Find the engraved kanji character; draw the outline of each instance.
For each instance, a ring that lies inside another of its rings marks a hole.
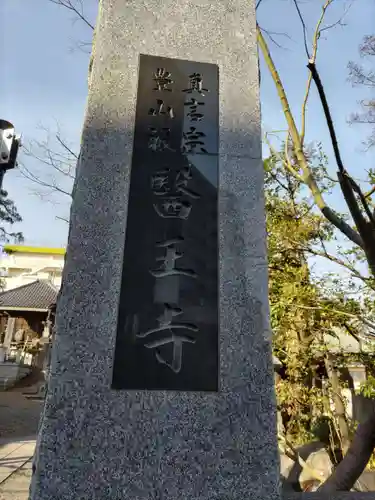
[[[192,153],[197,153],[196,149],[199,148],[200,152],[207,153],[206,149],[203,147],[205,142],[201,140],[206,136],[203,132],[198,132],[195,127],[190,127],[189,131],[183,134],[184,143],[182,148],[182,152],[187,154]]]
[[[187,115],[190,119],[190,120],[195,122],[199,121],[204,117],[203,113],[199,113],[198,110],[198,106],[201,106],[205,104],[204,102],[200,102],[193,98],[192,98],[187,102],[183,105],[191,107]]]
[[[176,323],[172,323],[174,317],[178,316],[184,312],[180,307],[175,307],[165,302],[163,314],[157,318],[158,324],[157,328],[150,329],[145,332],[137,334],[137,337],[144,338],[148,336],[153,333],[171,329],[186,329],[194,332],[198,332],[198,327],[193,324],[184,322]]]
[[[169,145],[170,133],[170,128],[165,128],[157,129],[153,127],[149,127],[149,131],[148,148],[154,151],[159,151],[172,150]]]
[[[176,263],[177,259],[180,259],[183,255],[182,253],[177,251],[176,245],[182,242],[184,238],[175,238],[157,244],[157,247],[165,249],[165,255],[156,258],[157,261],[162,262],[160,269],[149,271],[154,277],[158,278],[177,275],[186,276],[194,278],[198,275],[192,270],[176,268]]]
[[[183,313],[181,308],[171,306],[170,304],[164,304],[164,311],[162,315],[157,318],[158,323],[158,327],[146,331],[135,335],[139,338],[144,338],[157,332],[165,331],[169,331],[169,336],[161,338],[148,342],[144,347],[151,349],[156,349],[155,355],[158,362],[167,366],[177,373],[181,372],[182,362],[182,348],[184,342],[191,343],[197,342],[192,337],[185,335],[177,334],[173,331],[183,329],[197,332],[199,328],[195,325],[190,323],[180,322],[173,323],[173,318]],[[169,343],[173,343],[172,361],[168,362],[159,352],[158,348]]]
[[[186,201],[182,201],[181,198],[182,197],[175,196],[163,199],[158,203],[153,205],[156,212],[160,217],[165,218],[178,218],[183,220],[187,219],[190,213],[192,207],[190,203]]]
[[[183,90],[183,92],[189,93],[190,94],[194,92],[196,92],[203,96],[206,94],[203,92],[209,92],[209,90],[204,88],[203,87],[203,79],[200,73],[194,73],[190,75],[189,76],[189,88]]]
[[[191,167],[187,166],[185,167],[179,171],[176,177],[175,187],[177,192],[184,194],[194,199],[199,199],[200,195],[192,190],[187,188],[188,181],[192,178]]]
[[[171,329],[171,335],[169,338],[165,338],[147,343],[144,347],[151,349],[157,349],[157,348],[170,343],[173,343],[172,362],[170,363],[162,356],[158,350],[156,350],[155,355],[157,360],[160,364],[164,364],[170,368],[176,374],[180,372],[182,367],[183,343],[189,343],[193,344],[197,341],[185,335],[181,335],[175,334]]]
[[[151,187],[154,193],[154,194],[158,196],[167,194],[170,190],[169,185],[169,177],[170,169],[164,169],[166,170],[161,170],[152,175],[151,180]]]
[[[159,99],[157,101],[157,107],[155,108],[150,108],[148,114],[154,116],[160,116],[167,115],[172,119],[175,117],[173,109],[171,106],[167,106],[166,110],[164,109],[165,105],[164,101]]]
[[[167,86],[172,84],[174,82],[171,77],[171,73],[164,68],[156,68],[158,69],[154,72],[154,76],[153,80],[155,81],[156,85],[156,87],[152,90],[161,91],[167,91],[171,92],[172,90],[171,88],[167,88]]]

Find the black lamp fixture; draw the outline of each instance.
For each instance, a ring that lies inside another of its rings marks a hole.
[[[1,188],[4,175],[7,170],[13,169],[16,165],[16,161],[18,150],[20,146],[20,136],[16,136],[14,127],[12,123],[6,120],[0,119],[0,188]]]

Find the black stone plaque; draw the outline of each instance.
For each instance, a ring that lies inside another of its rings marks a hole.
[[[218,65],[141,55],[140,63],[129,200],[112,387],[116,389],[155,390],[218,391],[219,352],[218,345],[218,122],[219,111],[218,96],[219,83]]]

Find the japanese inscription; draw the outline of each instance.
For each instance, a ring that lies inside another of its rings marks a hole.
[[[156,349],[164,344],[173,343],[173,348],[172,361],[170,362],[164,359],[158,350],[156,350],[156,358],[158,362],[164,364],[172,369],[174,373],[179,373],[182,367],[182,348],[183,342],[196,343],[195,339],[186,335],[176,333],[181,330],[197,332],[198,328],[195,324],[191,324],[182,322],[174,321],[174,317],[182,314],[183,310],[165,303],[163,313],[157,320],[158,326],[143,333],[137,334],[137,337],[143,338],[157,332],[167,331],[168,333],[166,337],[161,337],[160,339],[151,341],[145,344],[145,348]]]
[[[176,260],[182,257],[184,255],[182,253],[177,251],[176,245],[179,243],[183,243],[183,238],[178,238],[172,239],[156,244],[157,247],[165,249],[165,253],[162,257],[157,257],[156,261],[162,261],[162,267],[157,270],[151,271],[151,274],[157,278],[175,275],[194,277],[197,277],[196,273],[192,270],[182,269],[176,267]]]
[[[216,391],[218,387],[218,256],[217,233],[218,142],[218,68],[214,65],[149,56],[140,56],[140,64],[137,103],[122,282],[120,300],[112,387],[118,389],[153,389],[199,391]]]
[[[171,85],[174,83],[171,77],[171,73],[166,70],[167,69],[161,68],[157,68],[154,74],[153,80],[154,80],[156,85],[157,86],[153,88],[154,92],[155,90],[160,92],[164,91],[171,92],[172,90]]]

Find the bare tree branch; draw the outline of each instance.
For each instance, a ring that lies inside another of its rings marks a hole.
[[[76,166],[79,155],[74,152],[74,148],[64,139],[58,123],[56,125],[56,132],[52,134],[48,128],[39,125],[39,128],[45,133],[45,138],[38,140],[32,140],[24,144],[22,152],[24,160],[19,162],[19,174],[32,183],[31,188],[32,193],[38,196],[45,202],[55,205],[62,205],[64,208],[59,220],[67,220],[66,214],[72,198],[72,192]]]
[[[288,124],[289,136],[294,149],[294,153],[303,181],[309,188],[316,204],[326,218],[330,222],[351,240],[364,250],[372,275],[375,276],[375,219],[370,209],[368,198],[375,191],[375,187],[368,193],[364,194],[359,186],[347,173],[342,160],[334,127],[328,104],[316,65],[317,46],[321,33],[339,25],[343,26],[342,19],[324,27],[321,24],[326,10],[333,0],[326,0],[317,26],[315,30],[312,55],[310,56],[307,41],[307,28],[297,1],[293,0],[294,4],[302,25],[305,50],[309,62],[308,67],[310,71],[305,95],[302,107],[302,119],[301,134],[298,133],[284,88],[261,31],[257,26],[258,43],[277,90],[286,120]],[[306,154],[303,148],[306,124],[306,111],[312,80],[316,84],[325,115],[338,168],[338,180],[347,205],[358,232],[354,230],[325,204],[322,194],[324,190],[319,189],[316,180],[321,180],[318,175],[315,180],[315,171],[310,165]],[[359,427],[351,445],[349,447],[349,432],[346,424],[346,437],[344,449],[348,449],[347,455],[328,481],[319,490],[328,491],[350,490],[367,464],[375,445],[375,420],[372,416],[368,423]],[[374,290],[374,278],[366,278],[353,266],[343,259],[331,256],[323,245],[323,253],[310,248],[311,254],[318,255],[338,264],[349,270],[352,276],[361,280]],[[342,315],[357,321],[358,320],[372,330],[368,334],[375,337],[375,323],[361,316],[332,308],[327,306],[327,312]],[[282,162],[288,173],[292,173],[288,165],[288,149],[286,145],[285,158]],[[298,308],[323,310],[321,307],[313,307],[300,304],[293,304]],[[344,417],[345,410],[342,404],[342,413]],[[348,11],[351,5],[346,9],[344,16]],[[281,155],[277,158],[282,161]],[[375,39],[373,46],[375,51]],[[358,117],[358,121],[364,118]]]
[[[78,160],[78,155],[71,150],[67,145],[61,138],[60,134],[56,134],[56,138],[57,140],[62,146],[65,149],[69,152],[69,154],[77,160]]]
[[[67,223],[69,223],[69,220],[66,218],[59,216],[54,217],[59,220],[61,220]]]
[[[308,99],[311,86],[312,78],[311,71],[308,77],[307,85],[304,98],[302,107],[301,122],[301,133],[300,135],[301,139],[301,143],[303,146],[305,137],[306,129],[306,112]]]
[[[326,249],[322,252],[318,250],[314,249],[310,247],[303,247],[302,250],[312,255],[324,258],[343,267],[349,271],[352,275],[354,277],[359,279],[375,290],[375,284],[372,278],[364,276],[353,266],[347,263],[343,260],[338,257],[328,253]]]
[[[353,86],[364,86],[370,88],[375,88],[375,73],[373,69],[351,61],[348,63],[349,75],[349,80]],[[363,113],[355,113],[351,115],[349,123],[356,124],[362,124],[375,125],[375,99],[365,99],[360,101],[360,104],[363,110]],[[363,42],[360,47],[360,55],[362,58],[373,57],[375,56],[375,35],[368,35],[364,37]],[[363,143],[366,151],[375,145],[375,127],[372,127],[372,131],[370,135]]]
[[[285,117],[288,124],[291,139],[293,143],[295,153],[298,163],[302,170],[304,183],[310,188],[317,206],[325,217],[336,227],[352,241],[362,248],[363,243],[359,234],[354,230],[344,221],[329,207],[328,207],[307,163],[300,137],[295,123],[283,85],[259,26],[257,24],[257,31],[258,43],[275,84],[280,100],[282,104]]]
[[[365,198],[367,198],[371,196],[375,191],[375,186],[373,186],[368,192],[364,194]]]
[[[32,173],[24,164],[20,163],[20,173],[26,178],[32,181],[33,182],[38,184],[43,187],[50,188],[54,191],[56,191],[66,196],[71,197],[71,193],[65,190],[58,186],[58,184],[54,182],[50,183],[43,180],[39,177]]]
[[[363,57],[371,56],[375,56],[375,36],[373,35],[366,35],[364,38],[363,42],[360,47],[361,55]]]
[[[287,34],[285,33],[273,32],[269,31],[263,28],[260,28],[269,38],[278,48],[285,50],[290,50],[285,47],[284,47],[276,41],[273,35],[282,36],[283,36],[290,39],[292,38]]]
[[[300,19],[303,29],[304,43],[306,54],[308,59],[310,59],[310,56],[308,48],[307,39],[307,32],[306,25],[305,23],[298,4],[297,1],[298,0],[293,0],[293,2],[294,4]]]
[[[335,309],[330,307],[327,311],[336,314],[345,316],[356,320],[361,322],[372,330],[366,333],[375,337],[375,323],[374,323],[360,315],[358,315]],[[310,310],[324,310],[323,306],[308,306],[306,305],[293,303],[293,307]]]
[[[317,56],[318,45],[318,41],[320,37],[321,28],[320,28],[324,18],[325,13],[330,4],[334,0],[329,0],[323,5],[322,12],[315,29],[313,39],[313,46],[311,58],[307,47],[306,31],[306,27],[297,3],[296,0],[294,0],[297,9],[303,26],[305,47],[306,53],[308,57],[308,60],[315,64]],[[306,112],[307,104],[311,87],[312,78],[312,74],[310,71],[308,78],[305,95],[302,107],[301,128],[301,132],[300,136],[302,145],[303,145],[305,136],[306,122]]]
[[[82,21],[91,29],[93,30],[96,28],[89,21],[85,16],[83,7],[83,3],[82,0],[76,0],[76,3],[80,4],[79,5],[79,6],[74,5],[72,0],[47,0],[55,4],[64,7],[71,11]]]
[[[73,45],[70,49],[70,52],[74,52],[76,49],[86,54],[91,54],[92,52],[92,45],[93,47],[92,41],[87,42],[78,40],[75,40],[71,39]]]
[[[344,11],[344,12],[340,19],[339,19],[335,22],[322,28],[321,28],[320,32],[326,31],[333,28],[337,26],[340,26],[345,27],[346,25],[343,21],[344,17],[346,16],[353,4],[353,2],[351,2],[346,8]]]
[[[350,61],[348,64],[349,74],[349,78],[354,86],[363,85],[371,88],[375,86],[375,72],[372,71],[366,72],[363,67],[356,63]]]
[[[342,161],[337,139],[330,111],[321,80],[315,64],[314,62],[309,61],[307,66],[311,72],[312,76],[317,88],[323,108],[328,127],[335,156],[337,165],[340,172],[344,172],[344,166]]]
[[[287,155],[284,159],[279,152],[275,150],[271,143],[268,139],[268,135],[267,132],[264,136],[266,142],[273,156],[279,159],[288,171],[289,170],[292,175],[297,179],[302,182],[304,182],[304,180],[302,176],[293,168],[290,162],[289,160],[288,162]]]
[[[74,171],[76,160],[76,155],[72,154],[70,158],[62,156],[59,152],[53,151],[46,143],[42,143],[38,141],[34,141],[28,146],[24,145],[24,152],[26,156],[32,157],[36,159],[41,163],[51,167],[64,176],[74,180],[75,176],[71,173],[73,169]],[[42,153],[43,157],[34,150],[37,149]]]

